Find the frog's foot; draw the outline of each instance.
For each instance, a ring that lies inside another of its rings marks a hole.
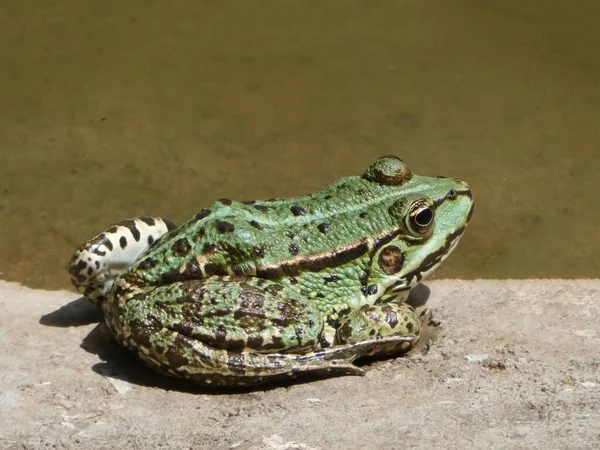
[[[345,374],[363,374],[362,370],[350,363],[357,357],[372,353],[374,343],[341,346],[336,348],[318,349],[323,326],[322,316],[314,304],[275,282],[254,278],[216,277],[206,279],[178,282],[152,289],[122,304],[118,300],[105,302],[104,307],[107,324],[122,345],[132,351],[155,370],[174,377],[187,379],[197,383],[226,386],[246,386],[269,380],[285,378],[301,372],[313,372]]]
[[[388,355],[408,350],[416,344],[421,334],[421,323],[419,316],[411,306],[405,303],[390,303],[374,305],[365,305],[361,308],[350,312],[339,319],[340,325],[336,331],[335,344],[354,344],[363,343],[366,347],[369,342],[374,340],[378,342],[369,355]],[[396,337],[398,346],[394,345],[394,337]]]
[[[174,223],[158,218],[146,217],[127,220],[117,223],[90,240],[82,244],[75,252],[69,264],[69,272],[72,283],[82,294],[96,304],[101,305],[112,285],[114,278],[121,273],[131,264],[155,241],[162,235],[175,228]]]

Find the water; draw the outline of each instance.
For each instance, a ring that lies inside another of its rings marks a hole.
[[[44,288],[68,288],[66,264],[75,246],[117,220],[147,213],[182,221],[215,198],[251,199],[302,195],[341,176],[359,173],[376,157],[391,153],[401,156],[418,174],[457,176],[469,181],[478,202],[472,223],[454,255],[438,270],[437,277],[597,277],[600,272],[599,242],[600,142],[600,2],[580,0],[576,8],[566,2],[545,0],[417,1],[229,1],[211,2],[105,1],[101,2],[4,0],[0,12],[0,277]]]

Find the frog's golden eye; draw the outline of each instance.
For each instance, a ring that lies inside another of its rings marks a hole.
[[[434,220],[434,212],[431,201],[427,199],[421,199],[412,203],[409,209],[409,212],[406,218],[406,224],[409,231],[418,235],[425,235],[433,228]]]

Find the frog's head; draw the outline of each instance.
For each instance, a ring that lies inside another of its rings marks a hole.
[[[473,195],[469,186],[464,181],[453,178],[419,176],[414,174],[410,170],[399,158],[392,156],[385,156],[376,161],[368,168],[363,177],[369,181],[381,185],[387,192],[390,203],[388,209],[392,222],[398,226],[391,234],[379,240],[371,269],[370,280],[379,287],[376,298],[389,299],[413,287],[434,271],[456,247],[472,215],[474,206]]]

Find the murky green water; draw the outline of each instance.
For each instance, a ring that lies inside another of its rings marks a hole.
[[[417,173],[455,176],[467,179],[475,190],[478,205],[472,224],[457,251],[437,273],[443,277],[597,277],[600,273],[600,212],[600,1],[580,0],[575,4],[553,0],[409,1],[173,1],[4,1],[0,8],[0,277],[46,288],[68,287],[66,264],[75,246],[117,220],[142,214],[160,215],[179,222],[216,197],[263,198],[302,195],[344,175],[361,172],[374,158],[391,152],[403,157]]]

